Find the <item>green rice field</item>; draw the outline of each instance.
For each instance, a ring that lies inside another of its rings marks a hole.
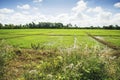
[[[55,47],[60,46],[69,47],[73,45],[74,43],[74,38],[76,38],[76,44],[80,44],[80,43],[84,45],[86,44],[91,45],[95,45],[96,43],[96,41],[87,36],[86,32],[87,32],[95,36],[103,38],[104,40],[112,43],[117,46],[120,46],[120,30],[87,30],[83,29],[85,30],[77,29],[79,30],[75,29],[14,29],[12,30],[0,30],[0,40],[4,40],[9,44],[23,48],[30,48],[31,43],[39,44],[37,43],[44,45],[42,44],[49,46],[49,45]]]

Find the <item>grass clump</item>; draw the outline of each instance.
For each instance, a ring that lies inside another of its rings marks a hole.
[[[35,44],[31,43],[31,48],[35,50],[42,49],[42,50],[46,47],[44,45],[37,43],[39,44]]]

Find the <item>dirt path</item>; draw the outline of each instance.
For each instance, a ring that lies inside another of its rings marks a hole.
[[[87,35],[99,42],[103,44],[112,49],[116,50],[120,50],[120,47],[117,46],[113,44],[102,39],[98,38],[94,36],[89,33],[86,33]]]

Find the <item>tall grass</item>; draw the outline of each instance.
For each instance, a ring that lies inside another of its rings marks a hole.
[[[9,69],[7,69],[8,64],[10,60],[12,60],[15,56],[14,51],[13,53],[13,48],[7,44],[6,44],[4,40],[3,39],[0,43],[0,80],[6,80],[7,74],[7,73]]]
[[[75,45],[78,47],[64,48],[59,47],[61,48],[46,50],[48,49],[42,50],[42,51],[38,49],[36,50],[19,50],[21,51],[21,55],[18,55],[14,53],[14,47],[12,47],[2,42],[1,41],[0,48],[0,80],[120,80],[120,59],[119,57],[117,58],[114,56],[109,55],[108,53],[111,53],[112,55],[113,50],[106,48],[108,47],[104,47],[98,46],[100,45],[90,47],[86,45],[86,46],[82,47],[84,46]]]
[[[58,51],[59,55],[55,56],[44,61],[40,64],[37,65],[35,69],[31,71],[25,72],[25,76],[24,76],[26,80],[32,80],[30,79],[40,80],[38,79],[47,80],[119,80],[120,78],[118,75],[120,75],[120,70],[119,63],[120,58],[114,59],[112,59],[112,56],[109,56],[105,57],[101,56],[105,51],[107,56],[107,53],[112,53],[110,52],[113,50],[108,50],[108,49],[109,48],[104,49],[99,47],[99,48],[94,47],[96,48],[91,49],[88,47],[82,48],[84,47],[80,47],[78,48],[74,48],[70,51],[68,52],[67,50],[69,49],[62,49]],[[84,50],[82,51],[82,53],[80,49]]]

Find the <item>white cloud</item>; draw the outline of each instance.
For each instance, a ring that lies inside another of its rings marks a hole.
[[[80,26],[92,26],[90,25],[95,26],[101,26],[105,25],[116,24],[120,25],[120,20],[112,16],[117,15],[115,14],[111,14],[113,13],[106,10],[99,6],[97,6],[94,8],[87,7],[87,2],[86,2],[82,0],[79,1],[79,2],[84,4],[84,5],[83,9],[81,6],[81,9],[77,7],[75,8],[74,6],[74,9],[76,9],[76,13],[75,11],[74,13],[70,19],[71,19],[71,23],[76,24]],[[118,17],[120,17],[119,15]],[[81,11],[78,11],[79,10]]]
[[[100,7],[91,8],[87,9],[87,12],[94,12],[98,13],[103,12],[103,9],[99,6]]]
[[[78,0],[77,6],[73,7],[72,10],[72,11],[80,13],[79,12],[85,11],[84,10],[88,7],[86,5],[88,4],[82,0],[80,0],[79,2]]]
[[[38,2],[42,2],[44,0],[33,0],[33,2],[38,3]]]
[[[105,10],[101,7],[99,6],[98,8],[98,6],[94,8],[88,8],[86,12],[88,13],[88,16],[91,16],[89,24],[90,23],[92,24],[90,25],[99,26],[107,25],[111,24],[110,21],[112,19],[112,15],[114,15],[110,12]],[[93,15],[89,15],[89,13],[91,14]],[[92,21],[91,22],[91,20],[92,20]]]
[[[4,14],[0,14],[0,19],[1,21],[4,20],[5,16]]]
[[[30,5],[28,4],[23,5],[19,6],[21,5],[17,5],[17,8],[22,9],[30,9]]]
[[[117,8],[120,8],[120,2],[116,3],[113,5]]]
[[[39,10],[39,8],[35,7],[32,8],[35,10]]]
[[[25,14],[29,14],[31,13],[27,11],[23,11],[20,13]]]
[[[0,13],[13,13],[15,11],[13,9],[3,8],[4,9],[0,9]]]
[[[115,24],[120,25],[120,13],[116,13],[112,18],[110,23],[115,25],[117,25]]]
[[[36,23],[39,22],[61,22],[65,24],[69,23],[76,24],[79,26],[100,26],[113,24],[114,25],[120,25],[120,13],[115,13],[117,14],[108,11],[101,7],[102,6],[97,6],[93,8],[87,6],[87,2],[83,1],[85,0],[80,0],[79,2],[78,0],[77,6],[76,6],[72,8],[70,13],[65,13],[59,14],[55,16],[56,15],[52,15],[46,14],[48,15],[42,14],[42,13],[39,8],[34,6],[29,9],[30,10],[24,11],[26,10],[18,11],[17,13],[17,11],[12,14],[8,14],[0,13],[0,22],[5,23],[22,24],[24,24],[32,22],[32,21]],[[23,9],[23,6],[18,6],[21,7]],[[28,7],[30,8],[30,6]],[[24,8],[25,10],[25,6]]]
[[[56,22],[61,22],[65,24],[70,23],[70,18],[69,14],[65,13],[61,14],[60,14],[55,17],[55,19],[53,16],[52,21],[55,22],[58,21]]]

